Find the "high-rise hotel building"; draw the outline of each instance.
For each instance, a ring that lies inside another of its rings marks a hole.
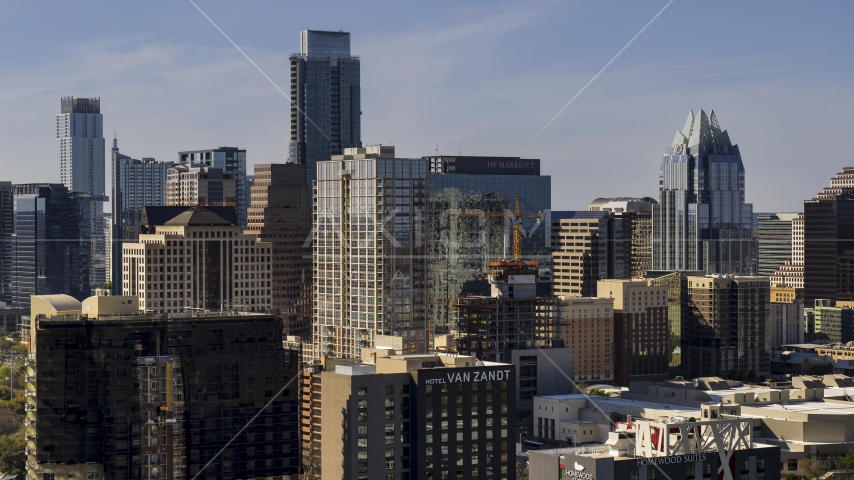
[[[344,154],[318,164],[318,176],[314,186],[313,296],[314,302],[313,342],[315,356],[352,358],[360,354],[361,348],[373,346],[377,336],[392,336],[398,351],[424,353],[432,341],[427,309],[427,267],[424,218],[427,195],[427,160],[395,158],[392,146],[345,149]]]
[[[745,174],[739,148],[731,142],[727,132],[721,129],[713,111],[708,116],[701,110],[697,116],[690,112],[683,129],[677,132],[671,145],[666,147],[659,174],[660,203],[653,208],[653,270],[701,270],[708,274],[750,275],[756,272],[756,243],[753,239],[752,224],[752,204],[745,203]]]
[[[258,241],[254,235],[243,234],[239,226],[203,206],[190,207],[155,226],[155,233],[140,234],[138,243],[124,243],[123,248],[123,264],[122,279],[124,295],[138,296],[140,311],[174,313],[188,309],[211,310],[238,310],[269,311],[271,307],[271,243]]]
[[[310,186],[315,178],[317,162],[329,160],[332,155],[342,155],[344,148],[361,147],[360,58],[350,55],[350,32],[305,30],[301,32],[300,52],[290,56],[291,79],[291,122],[288,158],[290,163],[306,164],[306,184]]]

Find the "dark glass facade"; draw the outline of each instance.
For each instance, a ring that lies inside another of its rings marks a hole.
[[[0,302],[6,302],[8,306],[12,304],[12,269],[13,256],[14,206],[14,200],[11,182],[0,182]]]
[[[289,150],[288,155],[289,163],[306,164],[306,184],[311,186],[316,176],[316,162],[330,160],[332,155],[342,155],[344,148],[361,147],[360,58],[350,55],[350,32],[305,30],[301,34],[301,52],[290,57],[291,76],[290,107],[291,121]]]
[[[71,465],[89,462],[103,463],[105,479],[235,479],[299,474],[298,448],[296,435],[297,383],[276,394],[299,373],[298,352],[282,348],[280,323],[274,316],[254,314],[149,314],[145,315],[101,316],[95,321],[79,316],[39,318],[34,337],[36,355],[28,370],[28,381],[36,391],[35,462]]]
[[[13,241],[13,258],[11,278],[12,304],[19,307],[30,306],[30,295],[67,294],[81,300],[90,295],[90,259],[92,237],[91,198],[88,194],[69,193],[65,186],[58,184],[24,184],[13,186],[15,231]]]
[[[449,304],[461,295],[491,295],[487,275],[487,262],[513,257],[513,226],[518,222],[522,228],[522,260],[540,262],[538,295],[551,295],[552,267],[550,237],[551,177],[539,175],[539,160],[525,160],[537,164],[536,173],[523,174],[453,173],[437,168],[434,158],[428,180],[428,250],[432,319],[437,332],[444,333],[450,319]],[[485,163],[493,160],[477,156],[471,163]],[[521,216],[517,218],[514,214],[517,197],[519,199]]]
[[[823,198],[818,198],[804,202],[804,283],[806,304],[811,305],[815,299],[828,299],[832,302],[839,300],[854,301],[854,193],[846,193]]]

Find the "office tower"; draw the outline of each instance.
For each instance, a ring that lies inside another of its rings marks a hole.
[[[672,144],[666,147],[659,174],[660,203],[653,208],[653,270],[701,270],[708,274],[751,275],[756,272],[756,247],[752,237],[752,205],[745,203],[745,180],[744,169],[738,146],[732,144],[727,132],[721,130],[713,110],[708,116],[702,109],[697,117],[691,111],[682,130],[677,132]]]
[[[502,258],[512,259],[513,226],[519,226],[521,237],[521,260],[539,262],[538,283],[538,295],[545,296],[551,295],[551,267],[550,240],[548,236],[548,217],[551,207],[551,176],[540,175],[540,160],[515,157],[434,156],[422,158],[429,160],[428,191],[428,251],[429,255],[431,312],[436,332],[449,333],[449,304],[463,294],[489,295],[490,287],[487,278],[488,263]]]
[[[173,216],[154,227],[156,232],[140,234],[138,243],[126,242],[123,246],[123,295],[139,296],[141,310],[147,312],[182,312],[187,309],[268,311],[272,308],[271,295],[271,243],[258,241],[254,235],[245,234],[231,221],[202,206],[184,208],[179,214],[166,208]],[[148,207],[146,211],[156,211],[158,207]]]
[[[854,300],[854,167],[846,167],[831,179],[831,186],[824,188],[814,199],[804,201],[804,278],[805,298],[808,305],[818,299],[828,299],[832,302],[839,300]]]
[[[246,180],[247,171],[246,162],[246,150],[233,147],[219,147],[215,149],[188,151],[179,152],[179,163],[194,169],[197,165],[219,169],[226,173],[231,174],[234,182],[235,200],[239,226],[245,230],[247,226],[247,210],[249,202],[248,186]],[[224,181],[223,185],[225,189],[228,182]],[[227,193],[231,190],[223,190]],[[223,200],[226,204],[229,200]]]
[[[560,296],[591,297],[596,295],[596,281],[614,277],[613,248],[613,219],[609,213],[601,211],[554,211],[551,215],[551,233],[554,294]]]
[[[81,303],[66,295],[34,296],[31,317],[31,354],[26,358],[28,466],[30,478],[123,479],[167,480],[192,479],[286,478],[299,473],[296,413],[297,386],[284,387],[300,372],[297,352],[282,349],[280,323],[273,315],[243,312],[140,313],[136,297],[93,296]]]
[[[610,384],[614,382],[614,336],[614,299],[593,297],[562,297],[560,307],[561,325],[562,329],[561,333],[565,348],[573,348],[573,382],[580,385],[603,384]]]
[[[401,344],[398,349],[408,353],[424,353],[432,343],[427,308],[427,264],[425,238],[425,206],[427,199],[427,160],[394,158],[394,146],[371,146],[366,148],[346,149],[344,155],[336,156],[330,161],[318,163],[314,202],[313,283],[314,314],[313,329],[314,355],[350,358],[357,356],[363,347],[371,347],[379,336],[394,336]]]
[[[112,292],[117,295],[122,292],[121,272],[122,268],[122,243],[127,242],[137,242],[142,212],[145,206],[159,206],[166,205],[165,189],[166,185],[166,170],[173,162],[159,162],[152,158],[135,159],[121,153],[114,137],[112,151],[112,196],[111,231],[112,239],[110,243],[111,253],[111,264],[114,279]]]
[[[668,379],[669,369],[669,327],[667,298],[668,290],[666,286],[651,285],[646,280],[602,280],[597,283],[598,297],[615,299],[614,300],[615,385],[628,386],[635,381],[655,381]]]
[[[497,478],[515,478],[515,402],[513,394],[515,371],[512,365],[496,363],[484,364],[469,356],[440,354],[398,355],[393,351],[365,349],[362,363],[340,365],[321,373],[320,424],[323,434],[321,450],[322,478],[384,479]]]
[[[685,271],[679,272],[657,271],[648,271],[644,277],[652,286],[663,286],[667,288],[668,325],[669,323],[668,347],[669,365],[671,373],[677,374],[681,373],[682,363],[682,333],[683,311],[683,294],[687,288],[687,276],[702,276],[702,271]]]
[[[536,279],[539,266],[536,262],[497,261],[488,263],[488,273],[491,290],[490,296],[470,295],[460,297],[451,304],[452,319],[450,328],[455,337],[458,352],[487,361],[511,362],[511,352],[515,350],[528,350],[560,346],[559,298],[552,296],[542,297],[536,296]]]
[[[235,174],[219,169],[196,164],[180,164],[168,167],[166,171],[166,206],[191,206],[195,205],[208,206],[228,206],[237,207]]]
[[[289,163],[306,164],[306,185],[312,186],[316,176],[317,162],[329,160],[335,155],[343,154],[345,148],[361,147],[360,58],[350,55],[350,32],[305,30],[301,34],[300,54],[290,55],[291,81],[290,105],[291,123],[288,157]]]
[[[770,305],[769,329],[770,335],[770,344],[772,348],[778,347],[783,345],[800,344],[804,344],[805,322],[804,305],[801,299],[794,297],[782,301],[775,299],[775,287],[771,287],[772,293]]]
[[[788,260],[792,260],[793,242],[793,229],[792,222],[800,214],[796,213],[778,213],[780,214],[762,215],[758,217],[760,226],[756,229],[756,236],[758,247],[758,274],[764,276],[770,276]]]
[[[13,257],[11,279],[11,289],[12,305],[18,307],[29,307],[30,295],[40,295],[66,293],[79,300],[91,295],[90,255],[93,223],[90,216],[93,210],[91,203],[92,197],[87,194],[70,193],[63,184],[14,184],[12,189],[14,200],[14,220]]]
[[[739,277],[714,275],[710,276],[688,276],[685,293],[682,334],[683,369],[692,378],[704,376],[717,376],[725,378],[732,375],[740,375],[754,381],[770,374],[770,297],[768,277]]]
[[[806,332],[814,334],[823,334],[831,342],[835,344],[846,344],[851,341],[854,341],[854,309],[849,305],[834,305],[830,300],[824,299],[819,299],[812,303],[813,307],[805,309],[804,315],[806,323]]]
[[[15,259],[13,255],[14,249],[14,201],[13,188],[11,182],[0,182],[0,302],[3,302],[10,306],[13,302],[12,277],[14,271],[13,267]]]
[[[105,189],[105,141],[103,135],[103,118],[100,112],[100,98],[89,98],[62,97],[61,102],[61,112],[56,116],[57,123],[56,134],[59,141],[60,159],[60,181],[69,191],[79,195],[89,194],[91,213],[87,216],[92,224],[87,228],[91,236],[89,260],[89,289],[97,288],[106,281],[106,271],[109,267],[106,262],[103,216],[103,202],[108,201]]]
[[[588,207],[588,211],[601,211],[608,212],[614,218],[614,237],[613,241],[614,261],[614,278],[623,279],[642,278],[648,270],[652,269],[652,209],[658,202],[650,197],[635,198],[627,197],[618,197],[614,198],[596,198]]]
[[[803,212],[795,215],[791,221],[791,258],[778,267],[770,276],[772,286],[777,285],[796,288],[803,290],[804,286],[804,217]]]
[[[311,293],[312,265],[310,239],[312,219],[308,193],[309,188],[305,183],[305,165],[292,164],[255,164],[254,184],[251,188],[251,200],[248,212],[248,227],[244,233],[255,235],[260,241],[271,243],[273,251],[272,266],[272,308],[276,310],[283,322],[283,331],[285,335],[299,336],[303,339],[311,338]]]

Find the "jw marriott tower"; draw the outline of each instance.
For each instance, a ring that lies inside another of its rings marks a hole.
[[[700,270],[708,274],[753,275],[756,268],[756,244],[752,237],[752,204],[745,203],[745,176],[743,163],[738,146],[732,143],[727,132],[721,129],[713,110],[708,116],[702,109],[696,117],[691,110],[682,130],[677,132],[671,145],[666,147],[659,174],[660,202],[653,208],[653,270]]]

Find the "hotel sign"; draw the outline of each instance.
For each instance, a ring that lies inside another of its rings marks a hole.
[[[474,371],[451,372],[442,377],[425,379],[424,383],[429,385],[436,384],[464,383],[491,381],[508,381],[510,378],[510,369],[504,370]]]
[[[472,174],[494,174],[517,175],[540,175],[540,159],[522,159],[515,157],[442,157],[443,169],[443,173]]]
[[[659,465],[684,463],[701,462],[706,460],[706,454],[688,454],[682,455],[661,457],[643,458],[637,460],[637,466],[652,466]]]

